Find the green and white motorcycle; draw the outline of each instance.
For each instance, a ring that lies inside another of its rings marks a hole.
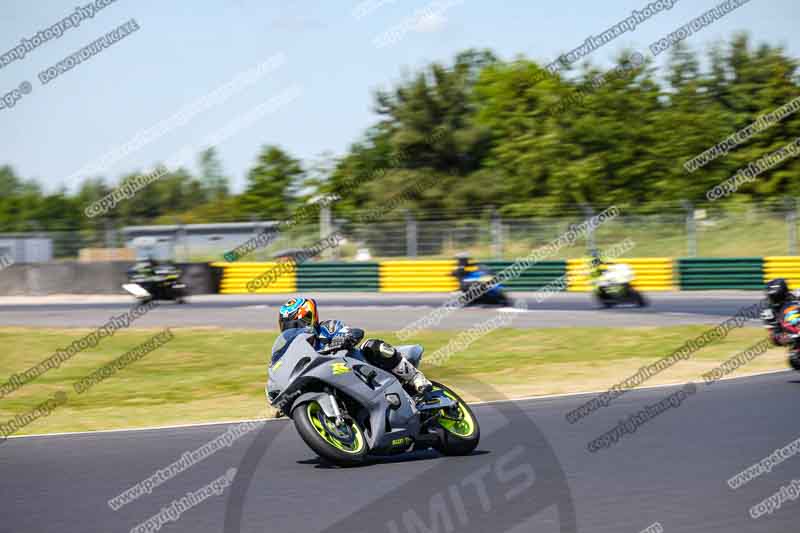
[[[363,463],[371,456],[391,455],[414,450],[433,448],[446,455],[468,455],[475,449],[480,439],[480,431],[477,419],[470,408],[454,391],[437,382],[431,391],[420,396],[410,395],[394,375],[366,362],[357,350],[340,350],[334,353],[318,352],[312,348],[313,336],[311,330],[302,328],[283,331],[273,345],[267,390],[269,403],[291,418],[304,442],[323,459],[340,466],[351,466]],[[398,346],[401,353],[415,366],[419,365],[423,351],[420,345]]]

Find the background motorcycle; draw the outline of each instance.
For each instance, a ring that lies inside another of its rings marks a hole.
[[[777,331],[785,334],[788,348],[789,348],[788,363],[795,370],[800,371],[800,304],[793,303],[786,306],[779,311],[779,317],[776,317],[772,310],[766,309],[761,312],[761,317],[765,324],[765,326],[771,333]]]
[[[632,269],[626,264],[610,264],[607,268],[594,283],[595,285],[594,295],[600,305],[607,308],[619,305],[635,305],[639,307],[646,307],[648,303],[644,296],[637,290],[633,287],[632,283],[635,277]]]
[[[496,274],[490,269],[482,265],[477,265],[474,270],[465,272],[459,280],[460,290],[463,293],[467,293],[471,287],[481,283],[489,284],[495,279]],[[513,302],[507,294],[503,284],[498,284],[489,290],[484,292],[470,303],[477,304],[483,304],[511,306]]]
[[[129,282],[121,286],[124,290],[144,303],[155,300],[164,300],[175,301],[180,304],[187,303],[188,289],[187,285],[180,280],[181,274],[179,270],[173,267],[155,267],[152,274],[144,273],[134,268],[128,270]]]
[[[433,448],[447,455],[467,455],[474,450],[480,440],[478,421],[469,407],[454,391],[436,382],[432,391],[420,397],[410,395],[395,376],[362,360],[356,350],[340,350],[332,354],[316,352],[312,347],[313,335],[309,329],[290,329],[283,332],[274,343],[268,376],[267,395],[269,403],[293,419],[296,429],[306,444],[322,458],[337,465],[350,466],[365,462],[369,456],[390,455],[418,449]],[[402,354],[415,366],[419,364],[423,350],[418,344],[398,347]]]

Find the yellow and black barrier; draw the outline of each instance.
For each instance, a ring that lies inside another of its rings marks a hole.
[[[210,266],[222,269],[219,291],[221,294],[266,293],[291,293],[297,290],[297,270],[295,266],[290,264],[274,262],[215,262]],[[259,279],[263,280],[253,292],[248,289],[248,284]]]
[[[255,293],[291,293],[299,291],[402,292],[452,292],[459,288],[453,273],[458,263],[454,260],[391,260],[370,263],[313,262],[297,265],[280,262],[216,262],[211,264],[212,271],[219,271],[219,292],[225,294],[241,294],[251,292],[248,284],[259,280]],[[680,290],[761,289],[766,281],[780,277],[785,278],[793,289],[800,289],[800,256],[757,258],[627,258],[608,262],[629,264],[633,270],[635,277],[633,284],[637,289],[647,292]],[[518,278],[506,280],[505,285],[512,291],[536,291],[566,277],[567,289],[572,292],[589,292],[593,289],[589,274],[589,257],[564,261],[550,261],[533,264],[519,274]],[[487,262],[497,273],[513,264],[509,262]]]
[[[764,258],[764,282],[777,278],[785,278],[789,284],[791,289],[800,289],[800,256],[773,256]]]
[[[457,268],[457,260],[427,260],[419,261],[407,260],[405,261],[382,261],[379,265],[380,292],[450,292],[458,289],[458,283],[452,273]]]

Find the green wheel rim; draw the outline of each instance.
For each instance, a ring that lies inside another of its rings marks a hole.
[[[445,409],[441,409],[441,414],[438,420],[439,425],[447,431],[452,434],[462,438],[469,438],[475,433],[475,422],[471,414],[464,406],[461,401],[448,391],[441,389],[446,396],[457,403],[458,414],[454,416]]]
[[[359,454],[364,448],[364,439],[361,431],[357,424],[351,422],[346,427],[346,435],[341,429],[336,427],[326,416],[317,402],[309,402],[307,409],[307,413],[310,421],[315,430],[326,442],[342,452],[353,454]]]

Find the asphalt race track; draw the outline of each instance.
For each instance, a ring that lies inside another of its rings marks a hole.
[[[0,448],[0,486],[2,517],[0,532],[126,532],[188,493],[195,491],[234,467],[238,470],[231,486],[177,515],[176,522],[161,525],[165,532],[303,532],[390,533],[420,531],[638,533],[657,521],[667,533],[785,533],[797,531],[800,501],[786,501],[772,514],[753,520],[749,509],[800,477],[800,458],[793,457],[734,491],[725,483],[729,478],[798,438],[796,406],[800,383],[795,373],[785,372],[707,385],[697,383],[697,392],[638,428],[610,447],[591,454],[586,444],[633,413],[678,391],[677,387],[631,391],[573,426],[564,419],[565,413],[592,397],[588,395],[494,403],[475,407],[484,435],[474,456],[447,459],[431,452],[419,452],[353,469],[332,468],[320,464],[286,419],[270,421],[114,512],[106,501],[226,431],[228,424],[180,428],[8,439]]]
[[[800,501],[788,500],[772,513],[753,520],[750,509],[800,477],[800,457],[793,457],[734,491],[726,480],[798,438],[796,399],[800,391],[800,374],[784,372],[705,385],[698,375],[697,391],[604,449],[590,452],[588,444],[642,409],[677,395],[681,386],[632,391],[572,425],[564,415],[591,398],[594,394],[489,403],[474,407],[483,429],[480,448],[470,457],[448,458],[429,451],[406,454],[348,470],[321,465],[287,419],[271,420],[168,479],[115,512],[107,503],[110,499],[226,432],[234,423],[159,429],[11,438],[0,445],[0,533],[49,531],[76,532],[148,531],[181,532],[345,532],[349,533],[474,532],[638,533],[658,522],[665,532],[748,533],[798,531]],[[556,294],[538,304],[534,294],[514,294],[528,303],[528,310],[470,307],[456,311],[437,328],[461,330],[500,312],[514,313],[513,327],[635,326],[719,323],[760,298],[752,292],[650,294],[650,308],[601,310],[593,306],[587,294]],[[201,326],[274,330],[277,307],[287,295],[253,296],[197,296],[186,306],[166,303],[136,321],[132,327]],[[129,297],[73,297],[0,298],[0,326],[95,327],[132,307]],[[315,293],[325,317],[336,317],[365,328],[386,331],[405,326],[444,303],[449,295]],[[217,485],[218,493],[178,511],[172,502],[200,489],[235,468],[232,485]],[[175,520],[149,529],[136,527],[169,507]],[[496,397],[496,391],[476,382],[476,396]]]
[[[513,293],[514,299],[527,301],[528,311],[515,313],[513,328],[602,326],[609,327],[697,324],[713,324],[732,316],[740,309],[757,302],[760,296],[758,292],[730,291],[693,293],[685,292],[648,294],[652,306],[644,309],[629,308],[597,309],[589,294],[571,293],[551,294],[539,304],[534,293]],[[190,304],[183,306],[168,302],[135,322],[133,327],[183,327],[192,326],[255,329],[274,329],[278,307],[288,295],[209,295],[193,297]],[[0,326],[69,327],[96,327],[106,322],[112,316],[128,310],[134,304],[133,299],[125,296],[74,297],[0,297]],[[335,317],[368,330],[393,330],[411,323],[454,296],[443,294],[318,293],[309,295],[317,298],[323,318]],[[455,312],[434,328],[440,329],[464,329],[504,311],[497,308],[471,306]]]

